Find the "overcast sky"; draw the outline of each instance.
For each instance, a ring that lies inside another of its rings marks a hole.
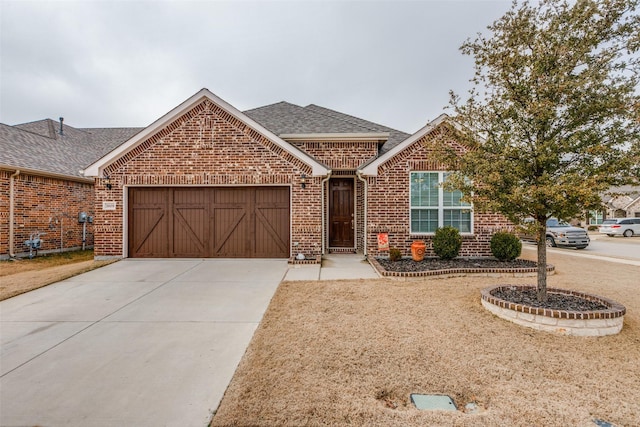
[[[63,116],[66,124],[77,127],[135,127],[148,125],[204,87],[242,111],[282,101],[301,105],[316,104],[411,133],[443,112],[448,103],[450,88],[464,95],[473,74],[473,61],[459,52],[462,42],[482,31],[511,7],[509,0],[409,1],[343,1],[329,2],[291,1],[0,1],[0,123],[13,124]]]

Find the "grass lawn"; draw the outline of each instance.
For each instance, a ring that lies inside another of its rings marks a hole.
[[[31,259],[5,260],[0,262],[0,300],[6,299],[91,270],[108,264],[114,261],[93,261],[93,250],[75,251],[49,254]]]
[[[493,316],[481,306],[479,292],[483,287],[496,284],[535,284],[535,278],[511,278],[463,277],[444,279],[414,279],[403,281],[387,279],[326,282],[285,282],[281,284],[238,369],[213,420],[211,425],[353,425],[532,426],[594,426],[594,419],[605,420],[617,426],[639,425],[640,416],[640,269],[636,266],[572,257],[554,252],[548,255],[558,270],[549,280],[549,286],[573,289],[598,294],[618,301],[628,308],[623,331],[615,336],[588,338],[558,336],[521,327]],[[410,393],[445,394],[453,397],[461,412],[420,411],[410,403]],[[471,401],[479,407],[477,414],[465,413],[464,408]],[[532,260],[536,253],[526,249],[524,256]]]

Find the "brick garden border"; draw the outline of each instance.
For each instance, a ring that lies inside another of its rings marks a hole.
[[[494,277],[533,277],[537,275],[537,267],[503,268],[458,268],[435,270],[404,272],[387,271],[374,257],[369,256],[368,259],[370,263],[381,276],[388,277],[408,278],[419,277],[432,277],[436,276],[445,277],[455,275],[489,276]],[[555,266],[551,264],[547,264],[547,272],[553,274],[555,271]]]
[[[492,294],[496,290],[507,288],[521,290],[536,288],[534,286],[510,285],[498,285],[481,290],[481,303],[489,311],[501,318],[526,327],[564,335],[589,336],[600,336],[617,334],[621,331],[623,324],[623,317],[627,309],[622,305],[610,299],[591,294],[564,289],[554,288],[548,288],[547,292],[552,293],[573,296],[597,302],[608,308],[603,310],[584,311],[554,310],[514,303],[497,297]]]

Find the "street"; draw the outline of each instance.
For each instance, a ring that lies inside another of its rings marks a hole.
[[[611,237],[595,233],[590,233],[591,242],[587,248],[581,250],[577,250],[573,248],[548,248],[548,252],[554,252],[563,253],[569,255],[581,256],[590,258],[603,257],[612,258],[622,260],[640,261],[640,236],[636,236],[628,238],[620,237]],[[523,249],[531,249],[535,250],[535,243],[527,242],[523,242]],[[634,266],[637,263],[633,262]]]
[[[624,258],[638,260],[640,260],[640,236],[636,236],[628,238],[620,237],[609,237],[605,235],[590,235],[591,239],[589,246],[581,251],[590,254]]]

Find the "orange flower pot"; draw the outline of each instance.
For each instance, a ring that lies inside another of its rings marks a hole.
[[[415,261],[422,261],[424,258],[426,247],[426,245],[424,241],[420,240],[417,240],[412,243],[411,247],[412,259]]]

